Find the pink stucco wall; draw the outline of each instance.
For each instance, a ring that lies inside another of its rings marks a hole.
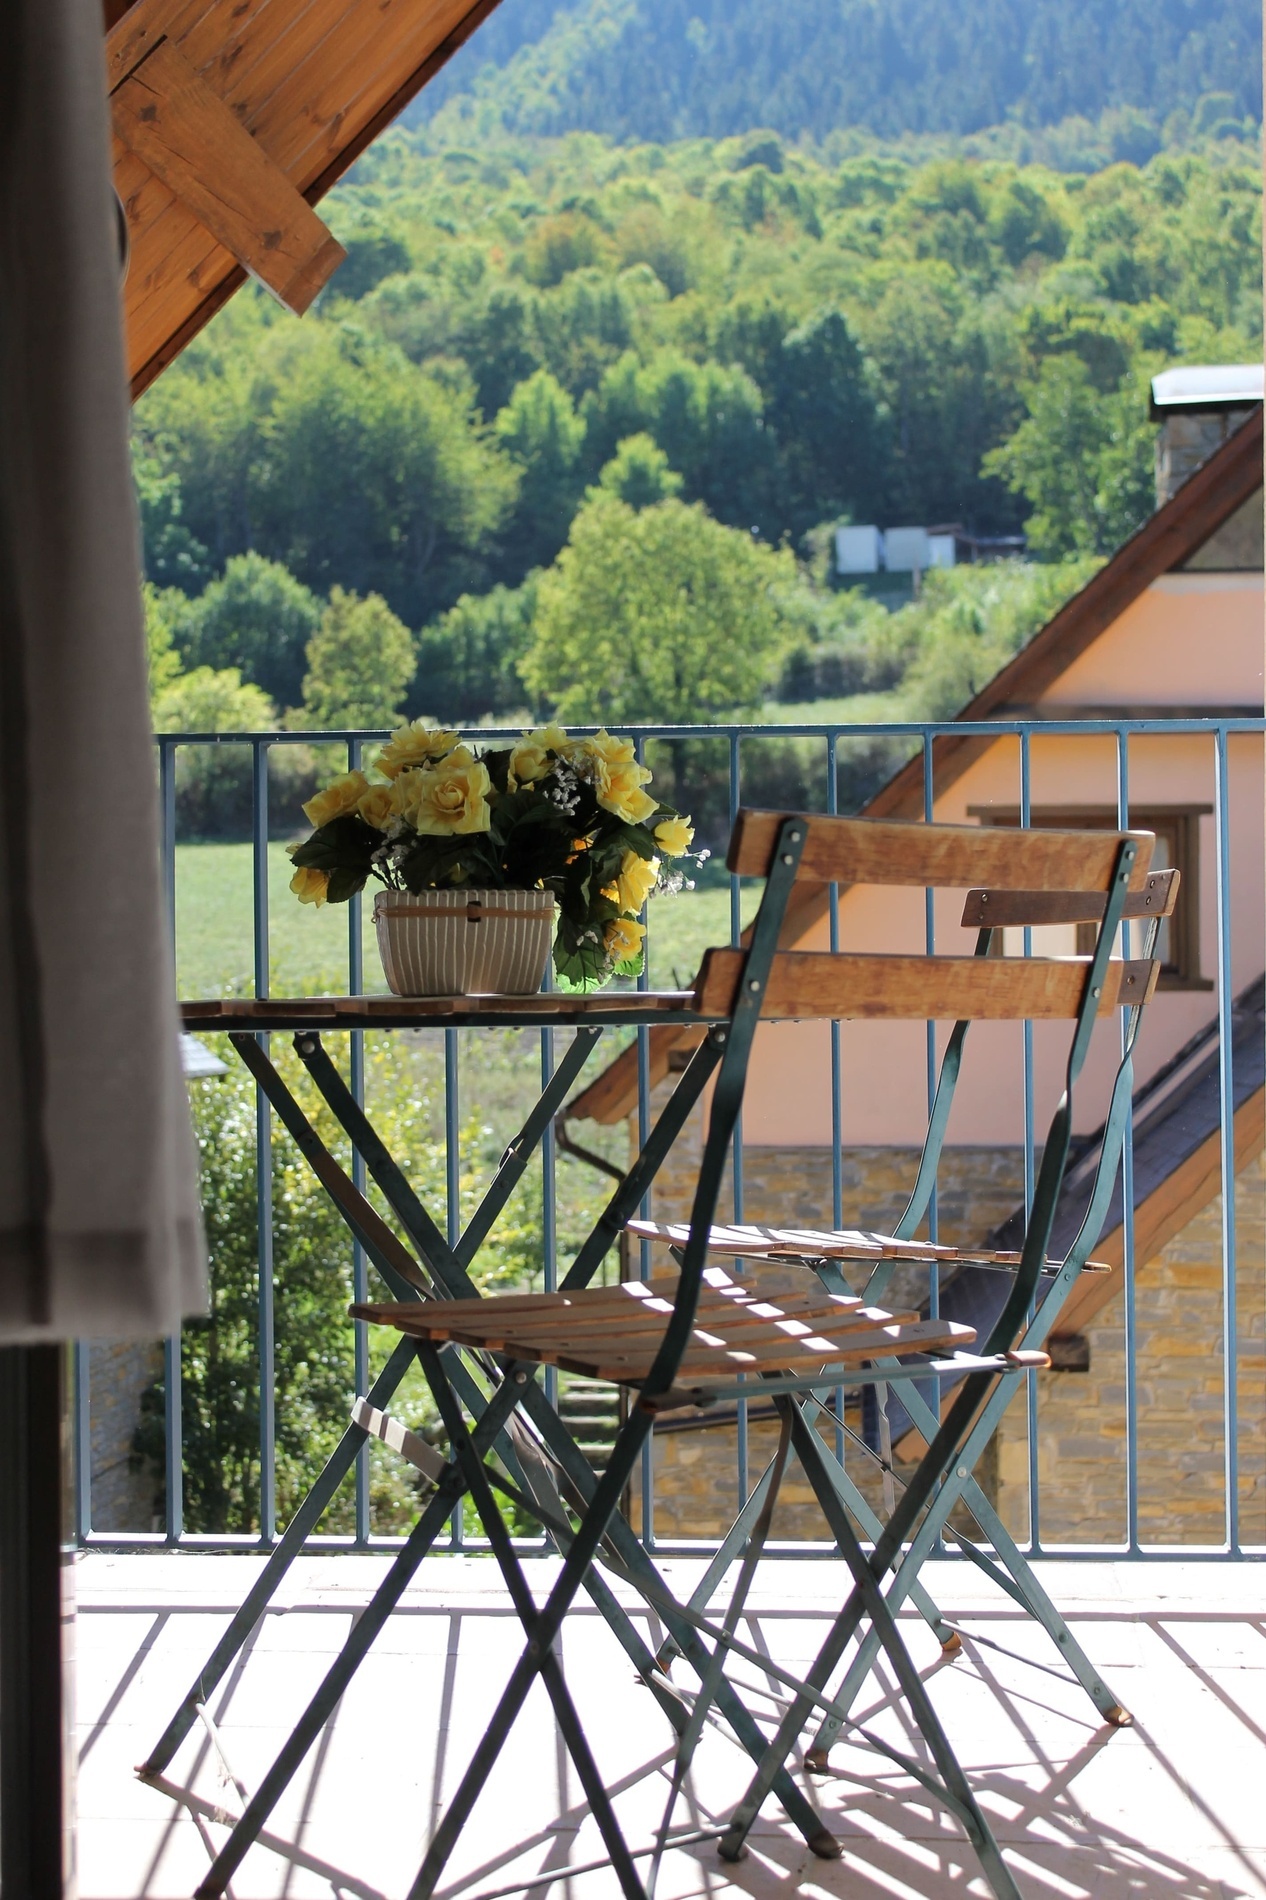
[[[1040,707],[1261,707],[1263,684],[1263,588],[1261,574],[1171,574],[1151,586],[1038,701]],[[846,1143],[918,1144],[926,1119],[924,1026],[845,1022],[841,1027],[842,1132]],[[825,1023],[771,1025],[758,1033],[744,1114],[744,1142],[770,1146],[827,1144],[831,1138],[830,1031]],[[1237,992],[1263,971],[1266,928],[1263,743],[1254,735],[1232,739],[1229,744],[1232,987]],[[1018,1025],[985,1023],[973,1026],[950,1131],[950,1141],[977,1144],[1014,1143],[1023,1140],[1022,1032]],[[1133,739],[1129,749],[1129,791],[1133,806],[1214,804],[1214,746],[1206,737],[1161,735]],[[1033,804],[1111,806],[1117,797],[1115,741],[1038,735],[1031,744]],[[840,901],[840,945],[844,950],[923,950],[924,893],[871,888],[848,891]],[[972,822],[972,808],[1019,805],[1019,743],[1003,737],[935,802],[938,821]],[[1140,1080],[1153,1072],[1216,1013],[1216,991],[1170,990],[1158,993],[1149,1008],[1136,1059]],[[1101,1120],[1119,1048],[1115,1023],[1100,1025],[1077,1099],[1077,1127],[1089,1130]],[[1218,969],[1214,819],[1200,819],[1200,974],[1215,980]],[[1040,1139],[1059,1092],[1068,1033],[1062,1024],[1035,1026],[1036,1129]],[[962,893],[942,892],[936,902],[937,950],[970,954],[975,934],[959,929]],[[804,949],[829,947],[825,922],[802,941]],[[1052,942],[1050,953],[1073,948]]]

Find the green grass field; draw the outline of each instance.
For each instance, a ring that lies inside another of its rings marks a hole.
[[[252,849],[246,844],[189,844],[176,848],[177,965],[180,996],[191,999],[229,993],[253,993]],[[301,906],[288,889],[292,868],[283,846],[275,843],[268,851],[268,958],[272,994],[344,993],[348,986],[349,912],[347,906]],[[705,948],[730,941],[730,899],[728,889],[709,889],[656,899],[651,902],[648,947],[650,984],[661,989],[688,985]],[[371,992],[385,989],[370,917],[371,900],[362,904],[364,987]],[[755,887],[743,889],[743,923],[750,921],[759,893]]]

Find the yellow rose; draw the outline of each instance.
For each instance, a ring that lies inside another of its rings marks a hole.
[[[629,961],[641,953],[646,928],[634,919],[621,917],[607,923],[604,932],[604,948],[614,964]]]
[[[294,873],[289,888],[298,898],[301,903],[310,903],[319,907],[327,901],[328,883],[328,874],[318,869],[300,866]]]
[[[458,744],[458,735],[454,732],[428,727],[421,718],[397,729],[383,748],[375,763],[378,770],[386,777],[394,779],[403,769],[427,764],[445,757]]]
[[[654,837],[666,856],[676,857],[686,854],[693,840],[694,828],[687,818],[679,817],[664,820],[654,828]]]
[[[635,759],[635,748],[632,739],[615,737],[604,729],[582,742],[582,749],[588,756],[609,766],[632,763]]]
[[[626,823],[635,824],[644,823],[657,809],[656,801],[641,788],[653,776],[649,770],[633,761],[620,761],[612,765],[598,757],[594,762],[593,785],[598,804]]]
[[[656,858],[648,861],[633,852],[625,852],[616,882],[606,892],[622,911],[635,913],[639,911],[655,887],[660,863]]]
[[[357,807],[358,814],[366,823],[378,830],[385,831],[395,817],[399,815],[399,803],[397,795],[397,784],[372,785],[359,801]]]
[[[356,809],[360,801],[370,788],[363,772],[353,771],[343,775],[303,805],[302,810],[314,829],[319,829],[333,820]]]
[[[508,782],[510,790],[536,782],[545,775],[551,764],[549,753],[566,760],[577,748],[576,742],[570,740],[564,729],[554,723],[525,733],[522,740],[513,749],[509,763]]]
[[[466,747],[458,746],[437,767],[413,771],[404,796],[407,800],[406,815],[416,830],[423,834],[467,834],[489,831],[491,815],[488,800],[490,781],[488,771],[482,761],[476,761]]]

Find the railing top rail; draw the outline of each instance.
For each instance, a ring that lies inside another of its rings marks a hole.
[[[1126,736],[1168,734],[1266,733],[1266,714],[1193,716],[1185,714],[1179,717],[1034,719],[1010,718],[974,721],[858,721],[817,723],[735,722],[704,725],[667,725],[616,721],[620,731],[663,740],[728,739],[736,736],[830,738],[845,736],[971,737],[1042,736]],[[390,728],[315,730],[155,733],[155,742],[165,747],[186,744],[307,744],[372,743],[389,738]],[[516,740],[522,735],[523,726],[492,727],[461,725],[453,728],[463,736],[485,741]],[[582,733],[598,732],[599,726],[575,724],[569,730]]]

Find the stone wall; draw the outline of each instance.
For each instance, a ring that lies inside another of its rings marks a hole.
[[[155,1514],[155,1482],[153,1474],[134,1464],[131,1445],[140,1417],[141,1395],[164,1374],[162,1343],[94,1341],[89,1348],[92,1491],[92,1527],[95,1532],[149,1532],[160,1527]]]
[[[1219,1545],[1225,1537],[1225,1465],[1221,1197],[1199,1212],[1136,1277],[1135,1320],[1138,1439],[1138,1532],[1141,1543]],[[1118,1295],[1087,1328],[1089,1371],[1047,1372],[1038,1378],[1040,1534],[1043,1542],[1124,1542],[1127,1534],[1125,1297]],[[1266,1543],[1266,1178],[1261,1157],[1239,1174],[1236,1191],[1239,1419],[1239,1495],[1243,1543]],[[997,1505],[1013,1535],[1028,1536],[1028,1424],[1022,1407],[1011,1407],[998,1434]]]
[[[1139,1536],[1147,1544],[1218,1544],[1224,1536],[1221,1254],[1221,1206],[1216,1199],[1136,1275]],[[1041,1536],[1045,1543],[1125,1541],[1125,1366],[1123,1296],[1118,1295],[1088,1328],[1089,1370],[1045,1372],[1038,1377]],[[1240,1501],[1244,1542],[1266,1542],[1266,1230],[1266,1184],[1260,1159],[1242,1173],[1237,1183]],[[738,1509],[737,1426],[701,1424],[692,1417],[654,1434],[655,1534],[659,1540],[719,1536]],[[1023,1199],[1023,1150],[950,1147],[944,1151],[939,1198],[941,1240],[976,1244]],[[831,1155],[825,1148],[762,1148],[743,1152],[743,1218],[796,1225],[829,1223],[832,1198]],[[908,1196],[918,1166],[917,1149],[850,1150],[843,1171],[842,1223],[890,1231]],[[1014,1535],[1025,1539],[1029,1530],[1027,1408],[1021,1399],[1007,1411],[987,1464],[977,1472]],[[653,1216],[660,1221],[687,1216],[698,1154],[698,1128],[677,1147],[655,1190]],[[823,1520],[805,1480],[793,1462],[771,1534],[787,1541],[822,1540]],[[748,1434],[748,1474],[753,1481],[773,1454],[777,1424],[753,1417]],[[875,1465],[849,1442],[846,1463],[868,1498],[880,1506],[883,1492]],[[926,1273],[918,1268],[890,1288],[889,1300],[916,1303],[926,1296]],[[787,1285],[787,1271],[757,1269],[763,1284]],[[727,1180],[718,1213],[730,1217],[732,1184]],[[652,1271],[669,1271],[665,1254],[651,1250]],[[850,1408],[845,1424],[859,1432],[860,1416]]]
[[[655,1535],[661,1541],[721,1536],[739,1509],[738,1435],[736,1423],[708,1424],[692,1415],[654,1433]],[[973,1243],[1008,1216],[1024,1196],[1023,1151],[1019,1148],[955,1147],[944,1151],[938,1193],[938,1234],[945,1244]],[[745,1148],[742,1171],[742,1210],[745,1220],[792,1225],[830,1223],[833,1193],[831,1152],[821,1147]],[[842,1224],[890,1232],[907,1202],[918,1170],[919,1148],[850,1149],[842,1169]],[[699,1153],[699,1119],[696,1115],[655,1184],[653,1218],[665,1221],[687,1218]],[[827,1536],[822,1515],[803,1473],[793,1459],[781,1492],[770,1535],[786,1542],[823,1541]],[[884,1507],[882,1476],[852,1436],[845,1436],[845,1467],[876,1510]],[[754,1482],[775,1452],[778,1425],[752,1409],[748,1430],[748,1474]],[[925,1268],[898,1269],[885,1299],[891,1304],[918,1306],[929,1290]],[[801,1271],[749,1267],[746,1271],[774,1292],[804,1279]],[[728,1218],[734,1208],[732,1179],[728,1174],[719,1205],[720,1218]],[[861,1435],[860,1410],[850,1405],[844,1421],[849,1434]],[[671,1271],[665,1252],[652,1249],[651,1271]],[[635,1523],[641,1520],[637,1484],[631,1501]],[[823,1437],[834,1446],[835,1425],[822,1423]],[[981,1476],[992,1485],[992,1456]]]

